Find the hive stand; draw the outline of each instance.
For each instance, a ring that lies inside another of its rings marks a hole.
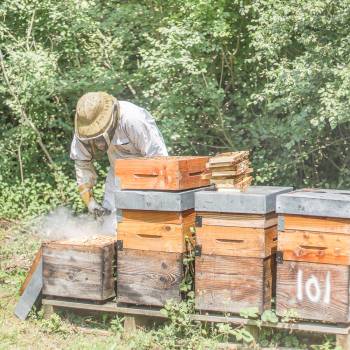
[[[124,331],[131,334],[136,328],[143,327],[146,319],[157,320],[166,320],[167,318],[159,309],[154,307],[120,306],[114,302],[108,302],[101,305],[92,303],[72,301],[65,299],[43,299],[42,303],[45,311],[44,315],[49,315],[57,308],[62,308],[74,310],[85,310],[110,313],[125,316]],[[260,327],[290,330],[291,331],[324,334],[335,335],[337,343],[344,350],[350,350],[350,338],[349,334],[350,328],[348,324],[344,325],[340,324],[328,324],[302,321],[304,322],[294,322],[290,323],[284,322],[279,322],[275,324],[269,323],[262,323]],[[250,327],[250,331],[254,332],[254,329],[259,329],[258,322],[238,316],[225,316],[217,314],[192,314],[190,318],[194,321],[217,323],[228,323],[234,325],[242,325]]]

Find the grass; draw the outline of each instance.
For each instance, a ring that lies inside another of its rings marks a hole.
[[[232,340],[228,334],[232,334],[236,331],[228,325],[221,326],[225,333],[220,333],[220,326],[193,324],[187,321],[186,312],[182,312],[180,307],[175,308],[177,313],[172,322],[145,330],[140,330],[130,335],[124,334],[122,319],[105,314],[83,316],[68,312],[53,315],[48,319],[44,319],[42,311],[33,312],[27,321],[22,322],[14,316],[13,311],[19,296],[18,291],[24,280],[35,254],[41,243],[39,239],[28,225],[10,224],[0,221],[0,350],[16,349],[31,349],[35,350],[62,349],[74,350],[89,349],[143,350],[184,349],[225,349],[218,344],[223,341]],[[311,347],[310,340],[315,341],[312,337],[308,339],[282,332],[270,331],[262,332],[263,345],[280,344],[286,345],[295,344],[292,348],[302,348],[326,350],[334,349],[334,338],[321,341],[316,338],[317,347]]]

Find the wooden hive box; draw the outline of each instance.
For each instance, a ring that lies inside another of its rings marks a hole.
[[[192,235],[191,228],[195,223],[195,215],[194,210],[189,210],[182,212],[170,212],[139,210],[122,210],[122,221],[118,223],[118,241],[122,244],[124,249],[134,249],[157,252],[167,252],[182,253],[186,252],[187,238],[192,240]]]
[[[276,308],[279,315],[284,315],[288,310],[293,309],[299,318],[341,323],[350,321],[349,305],[350,225],[350,191],[322,190],[312,190],[308,189],[295,191],[278,198],[277,209],[279,214],[278,237],[278,263]]]
[[[162,306],[169,300],[181,301],[180,285],[183,279],[183,256],[187,249],[186,237],[192,238],[191,227],[195,226],[194,197],[197,190],[189,190],[177,192],[122,190],[117,192],[117,207],[120,212],[120,219],[118,223],[118,231],[117,296],[118,302],[141,305]]]
[[[275,284],[275,262],[274,255],[277,243],[277,217],[275,213],[275,203],[277,194],[293,190],[289,188],[252,186],[245,193],[229,191],[218,192],[214,191],[198,192],[195,197],[196,221],[196,246],[195,279],[196,309],[203,310],[238,313],[246,307],[257,307],[260,313],[271,307],[271,300],[274,294]]]
[[[171,157],[137,158],[131,159],[120,159],[116,160],[115,168],[116,174],[120,179],[121,189],[152,190],[177,191],[207,186],[210,184],[210,180],[201,177],[206,171],[206,164],[209,157],[192,156],[182,157],[173,156]]]
[[[162,306],[169,300],[181,301],[180,287],[183,277],[182,253],[174,253],[149,251],[133,249],[123,249],[118,251],[117,278],[117,302],[141,305]]]
[[[43,294],[49,296],[57,296],[61,297],[85,299],[97,301],[103,301],[115,296],[115,282],[114,275],[115,253],[115,238],[108,236],[97,236],[84,240],[67,240],[55,241],[43,243],[42,249],[43,269]]]

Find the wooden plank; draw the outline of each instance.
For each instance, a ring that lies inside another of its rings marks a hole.
[[[241,227],[262,228],[266,228],[277,225],[277,214],[273,213],[265,214],[246,214],[226,213],[204,212],[197,212],[197,216],[202,217],[202,225],[211,226],[218,226]]]
[[[80,244],[77,242],[71,243],[64,240],[61,245],[59,241],[43,245],[43,294],[46,295],[79,298],[98,301],[108,299],[115,296],[113,270],[115,250],[114,245],[115,240],[109,235],[104,242],[109,241],[108,245],[104,244],[96,245],[96,240],[92,239],[89,246],[89,241],[85,241]]]
[[[233,184],[232,179],[220,180],[213,179],[211,180],[211,184],[215,184],[217,188],[227,188],[244,189],[248,187],[251,183],[253,178],[251,176],[247,176],[240,181],[236,183],[234,183]]]
[[[278,250],[283,252],[283,256],[284,260],[314,262],[326,264],[345,265],[350,265],[350,234],[343,234],[323,232],[286,230],[278,233]]]
[[[27,287],[31,279],[33,274],[36,270],[39,264],[43,262],[41,262],[42,256],[42,249],[40,246],[40,248],[36,254],[32,263],[29,271],[27,274],[26,278],[19,291],[19,294],[22,295],[24,291]]]
[[[154,318],[166,319],[167,317],[157,308],[149,307],[125,306],[121,306],[114,302],[107,302],[103,304],[99,304],[83,302],[79,302],[59,299],[42,299],[42,305],[50,305],[57,307],[105,312],[116,313],[128,315],[137,315],[148,316]],[[258,321],[260,326],[269,328],[286,329],[307,332],[326,334],[332,334],[347,335],[349,332],[349,325],[339,325],[301,321],[296,321],[289,323],[283,322],[273,323],[266,323]],[[247,325],[258,325],[257,321],[251,319],[247,319],[239,316],[231,315],[209,314],[207,312],[204,314],[193,314],[189,316],[193,321],[220,323],[227,323]]]
[[[126,222],[122,222],[118,224],[118,234],[117,232],[118,240],[123,240],[123,247],[127,249],[136,249],[153,251],[182,253],[187,250],[186,236],[187,237],[192,240],[192,233],[190,228],[194,225],[194,221],[192,224],[180,225],[156,223],[156,224],[131,221]]]
[[[251,174],[253,171],[252,167],[238,171],[230,171],[232,170],[226,171],[212,171],[211,177],[215,179],[233,179],[236,177],[244,175]]]
[[[240,171],[249,168],[251,163],[249,160],[250,159],[246,159],[236,164],[227,163],[211,164],[207,163],[206,166],[207,169],[213,171]]]
[[[121,183],[121,189],[139,189],[150,190],[150,189],[175,191],[193,188],[208,186],[210,182],[206,179],[202,179],[201,175],[206,172],[205,165],[210,157],[198,157],[165,157],[145,158],[123,159],[118,159],[115,164],[116,174],[120,179]]]
[[[149,305],[162,306],[170,299],[177,301],[181,300],[180,290],[179,289],[183,276],[182,257],[182,253],[169,253],[127,249],[123,249],[122,251],[118,251],[117,274],[117,298],[118,302],[142,305]]]
[[[202,254],[207,255],[220,255],[242,257],[263,258],[271,255],[273,248],[275,248],[277,244],[277,227],[275,226],[265,229],[261,229],[241,227],[208,226],[204,225],[201,227],[196,227],[196,244],[201,245],[202,249]]]
[[[348,266],[300,262],[284,261],[283,264],[278,264],[277,269],[277,288],[276,307],[278,315],[282,315],[287,311],[292,309],[296,311],[298,318],[323,321],[324,322],[332,322],[345,323],[349,321],[349,270]]]
[[[234,164],[244,160],[249,157],[249,151],[237,151],[239,152],[223,153],[209,159],[209,166],[211,166],[215,164],[228,163]]]
[[[300,230],[322,232],[330,232],[339,233],[350,234],[350,219],[335,218],[325,217],[305,216],[299,215],[284,215],[285,225],[285,229],[290,230]]]
[[[266,292],[266,288],[272,288],[269,273],[264,273],[264,269],[270,265],[264,263],[264,259],[221,256],[203,255],[196,258],[195,289],[195,297],[196,309],[201,310],[206,310],[238,313],[243,309],[249,307],[257,307],[260,313],[271,306],[271,299],[265,298]],[[271,291],[266,295],[271,295]],[[263,280],[268,278],[268,281]]]
[[[122,209],[122,221],[125,222],[134,221],[139,222],[150,223],[173,224],[178,224],[176,225],[185,224],[194,224],[195,220],[195,213],[193,209],[188,210],[183,212],[169,212],[165,211],[143,210],[128,210]]]

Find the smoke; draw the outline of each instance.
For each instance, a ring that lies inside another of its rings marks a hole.
[[[91,238],[102,233],[102,223],[96,220],[92,217],[86,214],[76,216],[67,208],[63,207],[59,207],[49,214],[40,218],[37,224],[36,231],[41,238],[45,240],[67,240],[65,239],[82,240]]]

